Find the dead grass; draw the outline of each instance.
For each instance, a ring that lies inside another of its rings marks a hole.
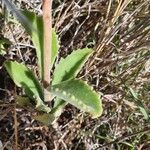
[[[70,106],[67,106],[59,120],[58,124],[55,128],[42,126],[31,118],[31,113],[25,109],[16,108],[16,115],[18,123],[17,129],[18,131],[18,149],[56,149],[60,150],[77,149],[90,149],[91,147],[97,149],[116,149],[120,150],[129,149],[148,150],[150,146],[150,128],[149,123],[150,119],[146,117],[145,113],[149,114],[150,104],[149,106],[150,94],[150,0],[109,0],[105,1],[101,0],[83,0],[59,1],[54,1],[53,8],[53,25],[57,30],[59,37],[61,46],[59,55],[57,62],[60,57],[64,57],[73,50],[79,48],[87,46],[94,48],[95,52],[78,76],[91,83],[91,84],[102,96],[104,112],[102,117],[94,120]],[[8,50],[5,59],[14,59],[19,61],[23,61],[37,72],[35,51],[29,38],[19,24],[12,20],[6,20],[3,25],[3,29],[1,34],[10,39],[13,44]],[[5,96],[1,101],[0,105],[2,112],[0,116],[0,140],[7,149],[15,149],[15,141],[16,125],[13,118],[14,102],[14,92],[21,95],[22,91],[13,85],[3,68],[0,68],[4,78],[4,86],[0,88],[4,90]],[[41,14],[41,1],[18,0],[17,7],[27,8]]]

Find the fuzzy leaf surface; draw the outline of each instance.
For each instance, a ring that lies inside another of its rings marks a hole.
[[[56,96],[61,99],[62,99],[78,108],[83,111],[86,112],[90,113],[93,117],[94,118],[95,118],[99,117],[102,113],[102,106],[101,101],[98,94],[94,91],[91,88],[91,87],[81,80],[76,79],[72,79],[59,83],[61,84],[53,85],[51,88],[51,93],[55,96]]]
[[[43,100],[43,92],[42,88],[40,84],[34,75],[32,71],[28,69],[25,65],[21,64],[20,64],[17,62],[10,61],[6,61],[4,64],[5,67],[10,76],[14,82],[17,86],[23,88],[25,92],[29,98],[33,99],[36,105],[36,108],[41,111],[48,112],[50,111],[50,108],[45,105],[42,100]]]

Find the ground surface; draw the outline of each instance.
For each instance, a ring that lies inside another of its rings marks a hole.
[[[88,60],[86,64],[78,76],[89,82],[101,96],[104,110],[103,115],[97,119],[92,119],[88,114],[82,113],[74,107],[68,105],[58,121],[58,125],[55,128],[51,126],[47,127],[42,125],[31,118],[32,112],[24,108],[15,105],[15,96],[24,94],[22,90],[16,87],[3,67],[3,62],[8,59],[16,60],[19,62],[24,62],[36,72],[37,68],[37,62],[35,50],[29,37],[19,23],[12,17],[2,13],[4,10],[0,1],[1,10],[0,19],[0,38],[3,39],[4,37],[10,40],[12,44],[9,47],[9,44],[4,45],[7,54],[0,56],[0,147],[10,150],[18,149],[27,150],[49,150],[53,149],[62,150],[102,149],[119,150],[132,150],[136,149],[141,150],[150,150],[150,119],[148,115],[150,108],[150,18],[150,1],[148,0],[98,0],[57,0],[53,2],[53,24],[58,34],[61,45],[58,58],[66,56],[74,50],[87,46],[93,48],[95,52],[92,57]],[[12,0],[18,8],[28,9],[41,15],[41,0]]]

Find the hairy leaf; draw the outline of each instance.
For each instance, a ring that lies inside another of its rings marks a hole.
[[[51,88],[51,93],[56,96],[62,99],[75,106],[81,110],[87,112],[89,112],[93,117],[94,118],[99,117],[102,113],[102,106],[101,101],[97,93],[91,89],[91,87],[86,84],[86,83],[81,80],[75,79],[70,79],[72,80],[68,80],[56,85],[53,85]]]
[[[43,100],[43,92],[42,88],[40,84],[34,75],[32,71],[28,69],[25,65],[21,64],[20,64],[17,62],[10,61],[6,61],[4,64],[5,67],[10,76],[17,86],[22,88],[24,89],[26,94],[32,99],[34,100],[36,104],[36,108],[39,110],[47,112],[51,111],[50,110],[50,108],[45,105],[44,104],[42,100]]]

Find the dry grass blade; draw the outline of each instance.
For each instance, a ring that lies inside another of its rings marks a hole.
[[[18,150],[18,124],[17,117],[16,106],[15,104],[14,111],[14,128],[15,142],[15,149]]]
[[[88,81],[102,96],[104,111],[102,116],[98,119],[93,120],[87,115],[68,105],[61,116],[55,129],[51,127],[43,127],[29,117],[32,115],[36,115],[34,110],[31,115],[26,109],[17,109],[18,116],[17,121],[19,122],[18,129],[18,145],[23,149],[40,149],[44,148],[51,149],[72,149],[76,150],[81,149],[90,149],[95,146],[99,146],[98,149],[103,145],[107,149],[149,149],[150,145],[149,140],[149,123],[148,121],[150,105],[149,101],[150,101],[150,53],[150,4],[149,0],[79,0],[59,1],[53,1],[53,24],[57,31],[61,45],[58,58],[55,64],[57,64],[61,57],[65,57],[72,52],[73,49],[88,47],[93,48],[95,52],[79,74],[78,77]],[[21,29],[13,22],[9,22],[9,26],[12,26],[14,36],[19,44],[17,45],[11,37],[10,29],[6,26],[1,33],[5,35],[4,37],[10,38],[14,45],[8,51],[7,58],[23,62],[16,51],[19,48],[26,64],[37,71],[37,66],[35,54],[35,51],[29,39],[24,32],[20,33]],[[14,136],[14,128],[10,127],[13,120],[12,116],[8,112],[7,116],[2,113],[2,117],[1,124],[5,124],[5,127],[0,127],[0,130],[2,134],[2,144],[7,145],[8,138]],[[41,0],[32,1],[28,0],[14,0],[12,1],[22,8],[26,8],[38,13],[41,14]],[[13,91],[9,87],[13,88],[13,84],[9,85],[9,79],[6,83],[6,89],[10,90],[8,96],[4,101],[9,100],[10,103],[13,98]],[[144,116],[140,106],[133,97],[133,94],[136,94],[138,99],[147,113],[147,117]],[[22,95],[24,94],[17,88],[17,94]],[[11,138],[10,142],[15,145],[15,141]],[[134,91],[131,95],[130,88]],[[53,73],[53,68],[50,72]]]

